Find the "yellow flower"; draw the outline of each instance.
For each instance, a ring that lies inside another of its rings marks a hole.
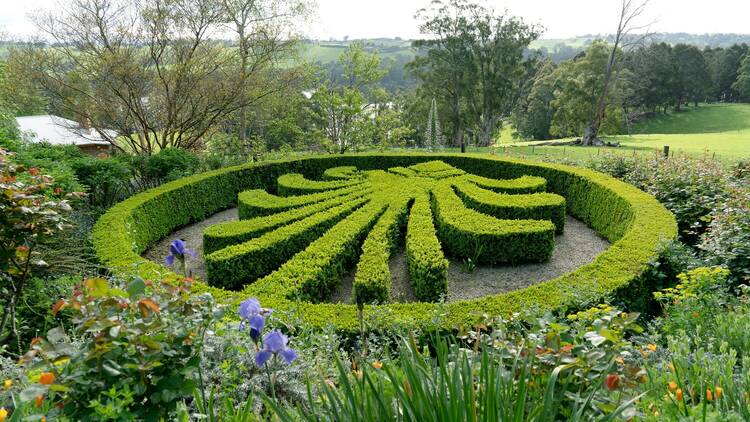
[[[677,389],[677,385],[676,382],[672,381],[671,380],[668,384],[668,387],[670,391],[675,391]]]
[[[0,409],[0,422],[4,422],[6,419],[8,415],[8,411],[3,407],[1,408]]]
[[[3,384],[3,388],[6,390],[10,390],[11,389],[13,384],[12,380],[8,379],[6,379]]]
[[[721,397],[723,393],[723,389],[721,387],[717,386],[715,386],[715,395],[717,400],[719,400]]]
[[[706,392],[706,398],[709,402],[713,400],[713,395],[711,389],[707,389]]]
[[[372,364],[375,369],[381,369],[383,365],[383,364],[380,360],[376,361]]]
[[[655,352],[657,348],[658,347],[654,344],[648,344],[646,348],[652,352]]]

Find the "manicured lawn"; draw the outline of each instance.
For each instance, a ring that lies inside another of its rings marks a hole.
[[[661,152],[664,146],[668,145],[673,153],[700,156],[705,155],[729,162],[750,159],[750,104],[705,104],[695,108],[691,107],[680,113],[671,112],[667,115],[661,115],[634,125],[631,129],[632,134],[609,137],[606,139],[620,142],[622,146],[618,148],[591,148],[552,146],[538,146],[546,141],[524,142],[513,140],[504,129],[498,143],[499,151],[516,156],[566,156],[576,160],[586,159],[605,152],[624,154],[655,154]]]

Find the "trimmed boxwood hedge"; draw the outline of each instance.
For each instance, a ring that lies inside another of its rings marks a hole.
[[[632,186],[598,172],[562,165],[476,154],[366,154],[362,155],[331,155],[249,164],[209,172],[175,181],[134,196],[114,206],[101,217],[94,228],[92,238],[99,260],[117,274],[127,276],[136,271],[145,278],[169,277],[174,275],[168,268],[139,256],[147,247],[182,226],[201,220],[236,203],[239,192],[273,186],[278,176],[295,171],[311,178],[319,178],[327,168],[352,165],[362,170],[404,167],[437,159],[473,174],[488,178],[513,179],[527,175],[546,178],[547,190],[565,197],[567,211],[613,243],[592,262],[558,278],[507,293],[440,305],[432,303],[411,303],[364,306],[363,312],[373,328],[428,326],[434,324],[447,329],[474,324],[482,314],[503,315],[523,310],[559,310],[575,308],[611,297],[630,290],[640,281],[639,276],[658,253],[659,245],[677,236],[676,220],[656,199]],[[342,332],[357,333],[357,305],[314,303],[323,296],[313,294],[295,279],[293,271],[281,277],[281,269],[238,292],[228,291],[197,282],[194,289],[211,293],[221,301],[234,306],[247,297],[257,296],[263,305],[294,314],[300,322],[316,327],[332,326]],[[336,240],[333,236],[345,230],[340,224],[294,257],[316,253],[317,260],[329,261],[337,254],[349,255],[339,262],[356,259],[357,247],[377,218],[378,213],[364,215],[361,211],[373,206],[368,204],[354,213],[359,219],[348,218],[346,226],[353,225],[356,233],[346,245],[353,247],[337,249],[336,254],[323,252],[321,244]],[[334,279],[322,279],[317,271],[314,279],[328,286]],[[314,286],[317,281],[308,281],[305,286]]]
[[[233,289],[237,288],[271,272],[351,213],[368,200],[363,198],[357,198],[328,210],[318,213],[272,231],[243,243],[226,247],[205,256],[206,272],[207,281],[210,285]]]
[[[333,198],[268,216],[256,217],[251,219],[225,222],[207,227],[203,233],[203,254],[207,255],[224,248],[248,241],[284,225],[289,224],[324,210],[355,200],[367,194],[369,190],[362,190],[346,195],[333,197]]]
[[[431,201],[439,237],[447,253],[455,257],[472,259],[475,263],[486,264],[541,262],[547,261],[553,252],[555,227],[552,222],[544,220],[500,220],[464,207],[461,200],[449,185],[439,184],[432,190]]]
[[[434,302],[447,295],[447,280],[449,263],[445,258],[433,224],[433,217],[429,199],[427,195],[421,195],[416,198],[409,215],[405,245],[410,280],[416,298],[421,301]]]
[[[536,176],[524,176],[513,179],[493,179],[471,174],[466,176],[466,178],[482,188],[490,190],[495,192],[509,194],[526,194],[546,191],[547,182],[544,178]]]
[[[389,261],[392,253],[397,246],[403,230],[408,212],[410,200],[406,197],[402,197],[385,212],[364,241],[358,263],[353,284],[354,303],[385,303],[390,300],[391,286],[391,279]]]
[[[290,196],[310,194],[312,193],[329,191],[333,189],[348,187],[362,182],[359,180],[353,179],[322,181],[306,179],[303,175],[295,173],[289,173],[278,177],[277,182],[278,191],[279,195],[286,197]]]
[[[549,220],[555,225],[557,234],[563,232],[566,218],[565,207],[565,198],[556,194],[540,192],[536,193],[511,195],[483,189],[472,183],[462,180],[456,180],[453,184],[458,195],[468,207],[485,214],[501,219],[524,219]]]
[[[358,185],[352,187],[310,194],[286,197],[280,197],[272,194],[263,189],[253,189],[241,192],[238,196],[238,210],[239,218],[243,220],[255,217],[266,216],[301,206],[315,203],[335,197],[346,195],[355,192],[364,191],[364,187]]]
[[[361,176],[355,166],[339,166],[341,167],[336,167],[325,170],[323,174],[323,179],[331,181],[340,180],[346,180],[359,177]]]

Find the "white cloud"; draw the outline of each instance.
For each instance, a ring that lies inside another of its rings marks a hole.
[[[318,0],[319,15],[309,28],[309,36],[323,38],[348,36],[352,38],[393,37],[412,38],[418,35],[417,24],[413,17],[417,9],[428,4],[429,0]],[[547,27],[546,38],[561,38],[590,33],[609,33],[613,30],[620,0],[486,0],[487,4],[499,10],[505,9],[530,21]],[[722,33],[750,33],[746,18],[750,15],[750,1],[738,0],[713,0],[708,4],[702,1],[690,0],[652,0],[644,16],[644,21],[656,21],[651,29],[659,32]],[[34,34],[34,27],[26,16],[36,10],[54,10],[59,0],[0,0],[0,28],[10,34],[28,36]]]

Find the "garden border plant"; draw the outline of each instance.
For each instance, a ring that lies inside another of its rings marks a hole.
[[[656,199],[630,185],[598,172],[569,166],[475,154],[361,154],[317,156],[250,164],[222,169],[185,178],[139,194],[116,205],[100,218],[93,231],[93,242],[101,262],[116,273],[126,275],[136,271],[145,278],[169,277],[172,271],[140,256],[148,246],[179,228],[237,204],[237,194],[250,189],[274,189],[278,176],[294,172],[315,180],[331,167],[354,166],[361,170],[407,167],[417,163],[439,160],[470,173],[492,179],[513,179],[530,176],[545,178],[548,191],[565,197],[567,210],[613,244],[592,262],[560,277],[519,290],[497,295],[445,304],[409,303],[364,306],[363,311],[373,328],[428,326],[437,322],[443,328],[469,326],[480,319],[482,314],[503,315],[522,310],[551,310],[574,309],[612,297],[633,298],[633,288],[653,290],[663,286],[641,286],[638,278],[658,254],[660,245],[677,237],[676,219]],[[236,292],[219,289],[197,282],[196,289],[211,292],[219,301],[236,305],[245,297],[255,296],[274,309],[293,313],[303,322],[320,327],[332,325],[340,331],[358,332],[357,305],[318,303],[322,297],[308,295],[318,287],[328,290],[333,286],[315,286],[333,274],[313,274],[306,280],[299,274],[287,274],[295,279],[285,279],[277,272]],[[339,252],[323,258],[310,253],[310,259],[338,260],[337,264],[356,264],[356,251],[382,211],[351,214],[362,218],[351,219],[350,239],[336,239]],[[309,247],[325,247],[334,236],[322,236]],[[344,248],[355,245],[354,251]]]

